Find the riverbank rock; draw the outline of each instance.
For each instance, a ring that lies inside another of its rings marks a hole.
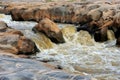
[[[3,9],[3,10],[12,15],[12,19],[18,21],[27,21],[25,20],[30,21],[35,21],[39,22],[41,20],[46,17],[51,19],[52,21],[64,23],[78,23],[78,20],[83,20],[79,18],[83,17],[83,15],[79,15],[79,13],[83,11],[84,12],[82,9],[79,8],[82,8],[82,4],[83,5],[81,1],[80,5],[76,5],[76,3],[68,2],[65,1],[63,5],[63,2],[49,2],[45,3],[39,2],[33,2],[29,3],[23,2],[16,3],[18,2],[11,2],[7,3],[7,2],[5,3],[5,2],[2,4],[7,4],[8,5],[4,8]],[[86,1],[85,3],[87,3]],[[2,14],[2,11],[1,12]]]
[[[54,22],[47,18],[45,18],[39,22],[33,29],[33,31],[38,32],[44,33],[47,37],[51,39],[52,42],[59,43],[64,43],[65,41],[63,37],[63,35],[60,29],[59,28]]]
[[[11,53],[16,54],[26,54],[30,53],[28,54],[32,53],[31,54],[35,53],[35,46],[34,42],[24,36],[22,32],[16,30],[8,27],[7,24],[2,21],[0,21],[0,51]]]
[[[94,36],[95,41],[100,42],[109,40],[108,39],[107,33],[108,29],[112,30],[115,34],[115,36],[119,34],[115,33],[119,31],[114,31],[114,30],[119,29],[115,27],[115,28],[113,31],[113,25],[114,26],[118,26],[120,25],[116,25],[120,21],[118,20],[119,16],[120,7],[119,9],[119,7],[120,1],[116,0],[115,2],[107,1],[104,2],[100,1],[92,1],[88,0],[86,1],[73,1],[69,2],[65,1],[63,5],[63,3],[62,1],[60,2],[45,2],[47,3],[39,2],[33,2],[29,3],[25,2],[18,2],[20,3],[15,2],[5,3],[4,1],[4,5],[8,5],[3,8],[4,10],[9,12],[12,16],[13,21],[14,20],[21,21],[36,21],[38,22],[47,17],[48,18],[53,21],[55,22],[64,23],[68,23],[77,24],[80,26],[76,29],[79,31],[80,30],[85,30],[89,32],[92,36]],[[104,28],[102,27],[107,26],[108,28]],[[110,22],[117,22],[115,23],[108,23]],[[117,19],[115,16],[118,16],[118,17]],[[103,5],[105,6],[100,6]],[[111,26],[112,24],[112,28]]]
[[[44,64],[38,61],[34,60],[19,58],[11,58],[3,56],[0,56],[0,80],[92,80],[90,76],[88,75],[82,75],[69,73],[67,72],[54,69],[52,69],[48,66],[47,66]]]

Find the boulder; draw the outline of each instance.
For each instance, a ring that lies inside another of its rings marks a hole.
[[[16,46],[19,52],[18,54],[30,54],[35,53],[35,43],[31,41],[33,40],[28,39],[23,36],[21,37],[20,38],[18,41]]]
[[[34,13],[32,9],[28,9],[26,10],[25,9],[21,10],[22,15],[21,13],[21,18],[25,21],[32,21],[30,20],[34,21]]]
[[[0,22],[0,51],[7,53],[18,54],[30,54],[31,53],[32,54],[36,52],[36,46],[33,41],[25,37],[22,32],[19,31],[8,27],[7,24],[1,21]]]
[[[33,9],[34,19],[34,20],[38,22],[43,19],[47,17],[48,18],[50,18],[51,17],[49,12],[48,11],[47,5],[45,9],[44,7],[39,9],[40,8]],[[28,18],[29,18],[29,17],[28,16]]]
[[[51,41],[57,43],[61,43],[65,42],[65,41],[63,37],[63,35],[61,31],[58,27],[54,22],[47,18],[45,18],[39,22],[33,29],[33,31],[41,32],[45,34],[48,38],[50,38]]]
[[[13,20],[19,21],[23,21],[24,19],[23,20],[22,15],[24,11],[24,9],[13,9],[13,11],[12,9],[10,13],[11,15]]]
[[[98,21],[102,16],[104,14],[100,11],[96,9],[92,9],[94,10],[89,11],[87,15],[88,17],[88,19],[90,19],[94,21]]]

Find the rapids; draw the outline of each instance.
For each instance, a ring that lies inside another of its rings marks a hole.
[[[61,28],[64,35],[64,37],[66,41],[66,43],[62,44],[55,44],[50,41],[45,35],[36,33],[36,34],[31,31],[32,27],[37,23],[33,22],[28,22],[26,21],[22,22],[12,21],[11,17],[9,15],[5,15],[1,14],[0,16],[0,20],[4,21],[10,26],[23,32],[26,37],[30,38],[34,41],[41,52],[37,53],[34,57],[38,60],[45,60],[58,62],[60,66],[61,66],[66,70],[72,72],[79,72],[83,73],[87,75],[91,75],[91,76],[96,78],[99,80],[120,80],[120,48],[116,47],[115,44],[115,40],[112,32],[110,31],[109,30],[108,34],[110,40],[106,42],[100,43],[95,42],[93,38],[85,31],[76,32],[74,25],[59,24],[57,25]]]

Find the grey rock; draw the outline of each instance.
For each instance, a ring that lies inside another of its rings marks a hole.
[[[19,58],[15,58],[4,56],[0,56],[0,80],[91,80],[91,77],[89,76],[83,76],[76,74],[71,74],[64,71],[59,70],[55,69],[57,70],[54,69],[54,70],[50,68],[48,67],[50,66],[44,66],[46,65],[41,62],[35,60],[29,59]]]

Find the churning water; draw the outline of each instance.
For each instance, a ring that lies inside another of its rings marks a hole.
[[[2,17],[0,19],[1,20],[5,21],[8,25],[16,29],[20,30],[24,33],[26,37],[30,38],[35,42],[37,46],[37,47],[42,51],[36,54],[36,59],[41,60],[49,60],[56,61],[60,63],[59,65],[63,66],[63,68],[69,71],[75,72],[79,72],[86,73],[98,79],[99,80],[120,80],[120,48],[116,47],[115,44],[116,40],[115,40],[113,35],[109,32],[108,34],[110,38],[110,40],[106,42],[102,43],[98,43],[94,41],[92,37],[85,31],[76,32],[75,27],[72,25],[66,25],[62,24],[62,25],[59,24],[60,27],[62,27],[61,29],[64,35],[64,37],[66,41],[66,43],[60,44],[55,44],[50,41],[45,35],[41,34],[36,34],[31,31],[32,27],[37,23],[33,22],[20,22],[12,21],[10,16],[2,15]]]

